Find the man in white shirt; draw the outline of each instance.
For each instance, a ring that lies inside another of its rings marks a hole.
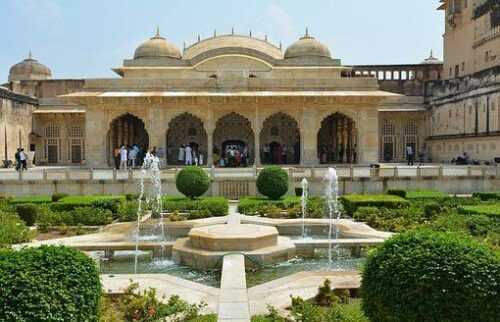
[[[125,170],[127,169],[128,153],[128,152],[125,146],[123,145],[122,144],[120,151],[120,168],[121,170]]]
[[[185,148],[185,165],[192,165],[193,163],[192,148],[188,144]]]
[[[408,164],[409,166],[413,166],[414,164],[414,153],[413,149],[411,145],[408,145],[406,148],[407,158]]]
[[[21,148],[19,155],[19,157],[21,165],[21,170],[27,170],[27,156],[23,149]]]

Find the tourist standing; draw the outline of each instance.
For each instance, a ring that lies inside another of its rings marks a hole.
[[[127,149],[123,144],[120,149],[120,169],[122,170],[126,170],[127,168],[128,157],[128,153]]]
[[[282,163],[284,164],[288,164],[288,155],[287,157],[288,150],[287,146],[284,144],[282,147]]]
[[[202,153],[199,153],[198,160],[200,166],[202,166],[204,164],[204,160],[203,155]]]
[[[133,168],[137,167],[136,166],[136,161],[138,154],[138,149],[136,145],[134,144],[130,150],[128,152],[128,158],[129,166],[131,166]]]
[[[179,147],[178,156],[178,162],[179,164],[183,164],[185,159],[185,145],[183,144]]]
[[[19,158],[21,166],[21,170],[27,170],[27,154],[25,153],[23,148],[20,149]]]
[[[21,169],[20,152],[20,150],[22,149],[18,148],[15,154],[15,160],[16,164],[15,168],[17,172],[18,171]]]
[[[406,148],[407,158],[408,164],[409,166],[413,166],[414,164],[414,153],[413,149],[411,145],[408,145]]]
[[[184,157],[185,161],[185,165],[192,165],[193,163],[192,149],[190,145],[186,145],[184,149],[184,153],[185,153]]]
[[[113,153],[115,165],[115,169],[116,167],[117,171],[120,167],[120,151],[121,151],[119,146],[118,146],[114,149]]]
[[[263,149],[263,153],[264,161],[265,164],[270,163],[271,158],[270,155],[270,148],[269,144],[265,144]]]

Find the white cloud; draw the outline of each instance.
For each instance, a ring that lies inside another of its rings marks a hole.
[[[289,14],[280,6],[273,3],[267,6],[266,12],[268,17],[272,25],[273,29],[277,29],[281,33],[287,38],[295,38],[295,30],[293,20]]]

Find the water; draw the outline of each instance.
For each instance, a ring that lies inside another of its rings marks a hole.
[[[307,203],[309,195],[308,186],[308,181],[304,177],[301,182],[302,192],[301,200],[302,216],[302,238],[305,239],[306,237],[305,220],[307,208]]]
[[[330,241],[328,251],[328,260],[331,265],[332,263],[332,246],[331,242],[333,233],[333,219],[335,216],[336,220],[335,239],[339,239],[340,231],[339,224],[341,212],[339,211],[338,202],[338,178],[337,173],[335,168],[328,168],[327,172],[324,179],[326,181],[325,194],[325,198],[327,203],[329,218],[329,225],[328,240]],[[339,245],[334,245],[335,248],[338,258],[339,254]]]
[[[148,152],[145,157],[141,170],[141,176],[139,185],[140,193],[138,201],[137,222],[136,231],[134,267],[134,272],[137,273],[139,262],[139,243],[141,239],[140,232],[140,225],[144,209],[143,200],[145,196],[146,205],[147,204],[151,206],[151,210],[153,214],[160,214],[160,229],[161,233],[159,241],[166,242],[164,221],[162,208],[161,193],[162,189],[159,165],[160,159]],[[152,190],[150,194],[145,194],[145,189],[144,182],[145,178],[150,178]]]

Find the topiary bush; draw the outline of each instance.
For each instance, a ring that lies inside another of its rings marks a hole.
[[[350,195],[344,195],[340,197],[340,201],[341,201],[344,209],[348,215],[352,216],[356,211],[360,207],[367,207],[388,208],[392,209],[401,208],[405,208],[409,207],[410,203],[406,200],[398,196],[393,195],[375,194],[352,194]]]
[[[37,220],[39,211],[37,206],[33,204],[18,204],[16,207],[16,212],[19,217],[25,222],[27,226],[33,226]]]
[[[54,193],[51,198],[52,200],[52,202],[57,202],[62,199],[68,196],[68,194],[66,193]]]
[[[176,186],[179,191],[180,192],[187,197],[193,199],[201,196],[208,191],[210,184],[210,179],[207,174],[202,168],[194,166],[189,166],[180,171],[176,179]]]
[[[99,321],[101,293],[101,286],[98,271],[93,260],[82,252],[66,247],[42,246],[38,248],[26,248],[19,251],[5,250],[0,250],[0,321],[46,321],[61,322],[80,321],[95,322]]]
[[[389,189],[388,191],[387,189],[387,194],[392,195],[398,196],[402,198],[406,198],[407,193],[406,190],[398,189]]]
[[[500,275],[500,260],[487,247],[459,234],[431,232],[426,229],[398,235],[386,241],[383,246],[369,254],[363,273],[361,292],[363,299],[363,310],[371,322],[471,322],[476,321],[489,322],[498,321],[498,309],[500,305],[499,287]]]
[[[256,184],[259,192],[263,195],[273,200],[278,200],[287,193],[288,189],[288,173],[278,166],[268,166],[261,171],[258,176]]]

